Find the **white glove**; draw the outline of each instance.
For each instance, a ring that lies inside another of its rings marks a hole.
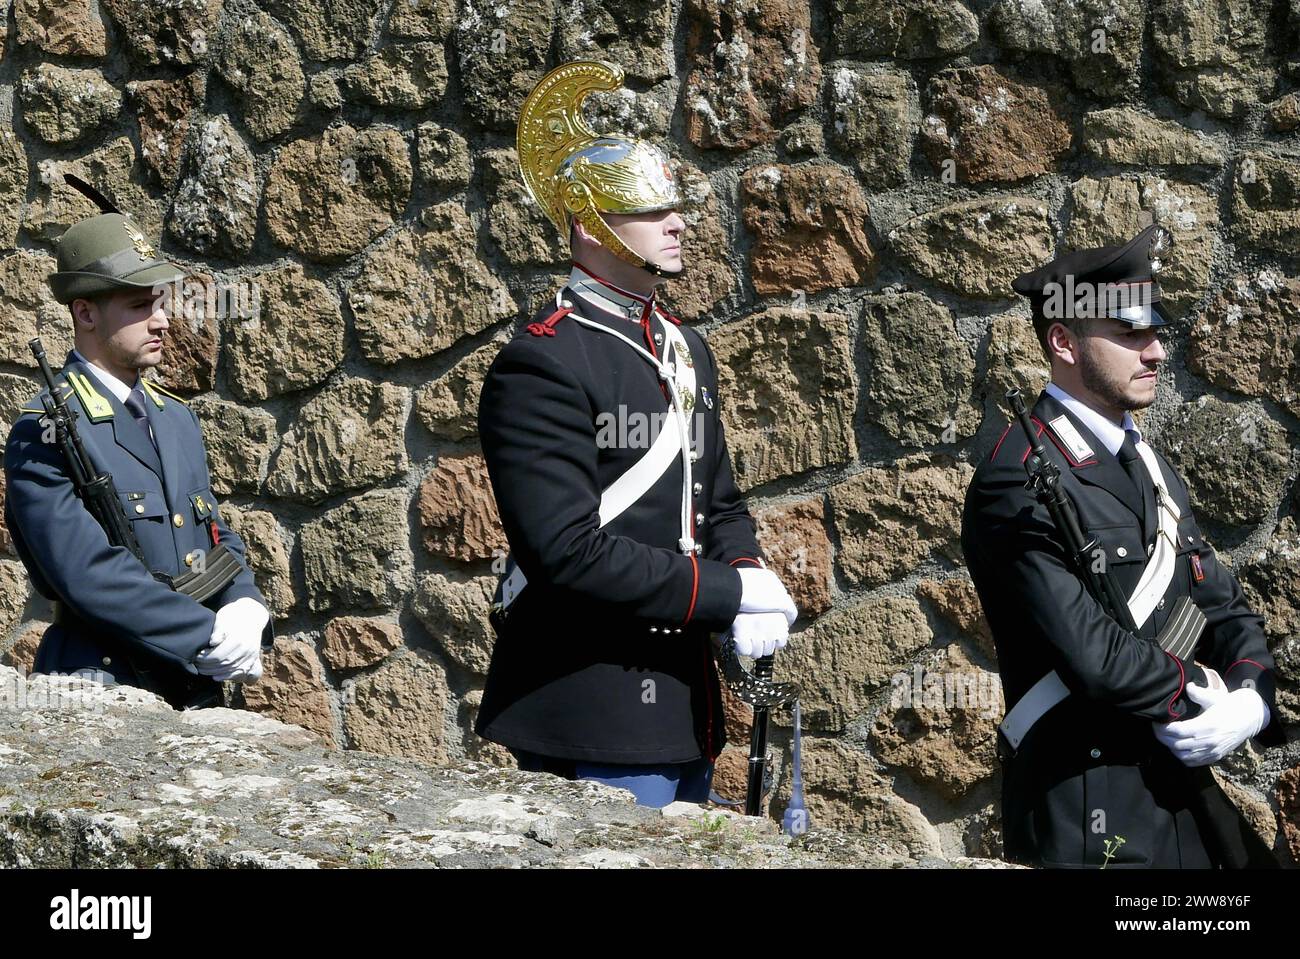
[[[1188,684],[1187,696],[1203,708],[1201,713],[1192,719],[1167,724],[1153,723],[1155,736],[1173,752],[1176,757],[1187,766],[1205,766],[1217,762],[1238,748],[1243,742],[1259,733],[1270,720],[1269,709],[1254,688],[1244,687],[1230,693],[1216,672],[1206,668],[1209,686]]]
[[[778,577],[771,570],[751,567],[738,569],[742,584],[742,596],[738,613],[760,613],[779,612],[784,614],[787,626],[792,625],[797,617],[797,610],[793,601]]]
[[[734,638],[736,652],[740,655],[756,658],[769,655],[783,648],[788,642],[788,624],[784,614],[777,612],[763,612],[761,613],[742,613],[737,616],[722,639],[729,635]]]
[[[218,681],[254,682],[262,676],[261,637],[269,618],[269,611],[260,603],[250,597],[244,597],[222,607],[216,613],[209,646],[195,657],[194,664],[199,672]]]

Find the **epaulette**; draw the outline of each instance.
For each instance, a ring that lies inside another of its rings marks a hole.
[[[681,320],[656,304],[656,309],[667,319],[675,325],[679,326],[683,323]]]
[[[1071,467],[1091,466],[1097,464],[1096,454],[1066,416],[1063,414],[1045,424],[1036,417],[1031,417],[1031,421],[1039,427],[1039,435],[1046,435],[1063,455]]]
[[[1075,468],[1096,465],[1097,461],[1095,454],[1069,422],[1062,417],[1048,424],[1031,415],[1036,438],[1046,438],[1060,453],[1070,467]],[[1019,463],[1025,463],[1033,447],[1020,429],[1012,422],[1006,428],[989,455],[988,461],[993,462],[998,459],[999,453],[1008,437],[1014,433],[1017,439],[1013,441],[1011,451],[1019,450]]]
[[[164,407],[163,399],[156,394],[162,393],[184,404],[186,399],[169,390],[156,381],[141,377],[140,381],[143,388],[151,397],[160,409]]]
[[[72,389],[71,385],[65,381],[56,385],[61,387],[66,391],[61,399],[65,400],[71,395]],[[45,414],[44,408],[36,408],[24,407],[19,410],[20,413],[28,413]],[[45,395],[46,391],[42,391],[41,395]]]
[[[558,309],[544,321],[535,321],[528,324],[525,328],[529,333],[535,336],[556,336],[554,326],[573,310],[571,306],[566,306]]]

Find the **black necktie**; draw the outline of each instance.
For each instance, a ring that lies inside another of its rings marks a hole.
[[[130,393],[124,402],[125,407],[130,411],[138,426],[143,430],[146,437],[157,452],[157,444],[151,432],[145,402],[145,397],[141,388],[137,386]]]
[[[1144,529],[1147,509],[1153,490],[1150,477],[1137,449],[1133,430],[1125,430],[1125,438],[1116,455],[1119,462],[1141,496],[1144,506]]]
[[[1134,433],[1130,430],[1125,430],[1125,438],[1116,454],[1119,462],[1132,481],[1139,492],[1144,491],[1148,477],[1134,439]]]

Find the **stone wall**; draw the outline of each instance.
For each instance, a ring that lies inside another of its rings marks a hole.
[[[803,611],[780,671],[804,684],[809,803],[818,822],[900,842],[915,854],[986,855],[999,850],[992,729],[1001,710],[993,650],[958,549],[959,505],[973,465],[1003,428],[999,399],[1010,384],[1037,390],[1046,370],[1009,279],[1068,247],[1119,242],[1154,220],[1177,237],[1163,281],[1182,320],[1171,334],[1169,370],[1143,428],[1186,472],[1203,525],[1263,613],[1281,670],[1283,719],[1300,721],[1300,541],[1295,480],[1300,412],[1300,119],[1297,0],[810,0],[322,0],[8,0],[0,71],[0,281],[0,420],[34,391],[26,340],[39,333],[56,354],[69,346],[66,317],[43,285],[60,232],[93,209],[60,178],[75,171],[131,210],[153,240],[215,292],[205,313],[175,323],[163,378],[203,419],[221,511],[246,538],[281,638],[246,706],[312,730],[326,743],[444,763],[507,758],[469,733],[491,647],[485,612],[502,539],[475,433],[474,405],[483,371],[513,323],[549,295],[564,272],[565,252],[517,179],[512,130],[519,101],[551,65],[597,55],[624,65],[629,89],[594,99],[593,123],[672,142],[688,197],[690,280],[670,292],[679,313],[704,328],[723,366],[724,411],[736,473],[760,522],[763,544]],[[1293,748],[1233,760],[1234,788],[1271,840],[1291,809],[1285,844],[1299,857]],[[0,633],[9,663],[27,663],[48,614],[11,553],[0,561]],[[717,782],[734,794],[741,786],[743,747],[725,753]],[[744,709],[728,706],[732,742],[745,742]],[[253,289],[251,305],[214,295]]]

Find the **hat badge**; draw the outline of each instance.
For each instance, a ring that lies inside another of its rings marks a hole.
[[[124,229],[134,248],[143,260],[151,260],[156,258],[156,253],[144,235],[134,224],[131,220],[124,217],[123,222]]]
[[[1173,245],[1173,237],[1171,232],[1163,227],[1158,227],[1151,240],[1148,250],[1148,257],[1152,274],[1159,272],[1163,266],[1162,257],[1167,254]]]

